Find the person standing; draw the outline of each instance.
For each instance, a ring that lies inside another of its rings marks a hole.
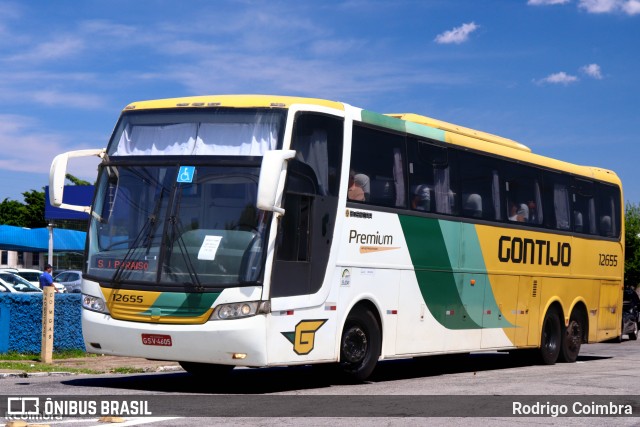
[[[46,286],[52,286],[55,292],[58,292],[53,284],[53,279],[51,275],[52,270],[52,266],[50,264],[46,264],[44,270],[44,271],[40,276],[39,280],[40,284],[40,286],[44,292]]]

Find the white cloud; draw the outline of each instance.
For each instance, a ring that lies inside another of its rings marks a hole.
[[[629,15],[633,15],[640,14],[640,0],[579,0],[579,7],[590,13],[612,13],[620,11]]]
[[[466,23],[461,26],[448,31],[446,31],[438,35],[435,39],[436,42],[440,44],[460,44],[468,40],[470,34],[480,27],[473,22],[469,23]]]
[[[581,71],[585,74],[595,79],[601,79],[603,78],[601,70],[601,67],[597,64],[591,64],[581,67]]]
[[[34,91],[26,94],[37,102],[49,106],[61,106],[79,108],[102,108],[105,104],[104,99],[98,95],[92,94],[73,93],[67,92],[62,92],[54,90],[42,90],[38,91]]]
[[[536,6],[543,5],[548,5],[565,4],[570,2],[572,0],[528,0],[527,4],[530,5]]]
[[[40,173],[48,171],[52,160],[56,155],[70,150],[91,147],[82,147],[77,144],[70,144],[74,138],[70,136],[39,129],[41,124],[32,118],[24,116],[8,114],[0,114],[0,149],[3,155],[0,161],[0,169],[21,172]],[[72,171],[74,175],[95,179],[97,162],[97,158],[89,164],[75,163]]]
[[[568,85],[576,82],[579,80],[578,77],[570,75],[564,72],[559,72],[550,75],[544,78],[539,80],[535,80],[536,83],[541,84],[559,84]]]
[[[53,60],[71,57],[76,55],[84,49],[84,43],[80,38],[72,36],[64,36],[45,42],[26,50],[22,53],[14,55],[8,58],[9,61],[18,62],[29,62],[36,63],[49,60]]]
[[[608,13],[613,12],[620,0],[579,0],[579,7],[584,9],[591,13]]]
[[[628,14],[631,15],[635,15],[640,14],[640,0],[628,0],[622,7],[623,11]]]

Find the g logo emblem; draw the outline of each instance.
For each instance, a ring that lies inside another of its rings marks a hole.
[[[328,319],[321,319],[319,320],[303,320],[296,325],[295,331],[289,332],[281,332],[293,345],[294,352],[299,355],[305,355],[310,353],[314,349],[315,335],[316,332]]]

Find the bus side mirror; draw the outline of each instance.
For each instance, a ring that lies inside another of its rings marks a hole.
[[[49,180],[49,192],[50,204],[53,206],[81,212],[89,213],[91,206],[80,206],[64,204],[63,201],[64,186],[66,177],[68,160],[70,158],[97,156],[103,159],[107,151],[104,149],[88,149],[86,150],[80,150],[72,151],[58,155],[53,160],[51,166]]]
[[[278,198],[281,181],[285,175],[285,171],[286,161],[294,157],[296,153],[295,150],[274,150],[268,151],[264,154],[262,161],[259,179],[257,198],[257,207],[262,210],[275,212],[280,214],[284,214],[285,210],[275,205]]]

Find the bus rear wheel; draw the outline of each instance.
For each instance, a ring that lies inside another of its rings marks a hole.
[[[634,329],[633,331],[628,333],[628,336],[630,340],[637,340],[638,338],[638,324],[634,322]]]
[[[549,309],[546,314],[544,320],[541,333],[540,358],[541,362],[546,365],[551,365],[555,364],[559,356],[562,342],[560,318],[555,309]]]
[[[348,315],[342,334],[340,345],[340,366],[343,371],[356,380],[362,381],[369,377],[375,368],[381,352],[381,336],[380,327],[376,318],[372,312],[366,309],[357,309]]]
[[[583,328],[582,323],[576,315],[572,314],[568,325],[562,335],[561,351],[559,357],[561,361],[569,363],[574,363],[577,359],[580,350],[583,337]]]
[[[227,365],[213,364],[194,362],[179,362],[180,366],[191,375],[210,378],[224,376],[229,374],[234,367],[233,365]]]

